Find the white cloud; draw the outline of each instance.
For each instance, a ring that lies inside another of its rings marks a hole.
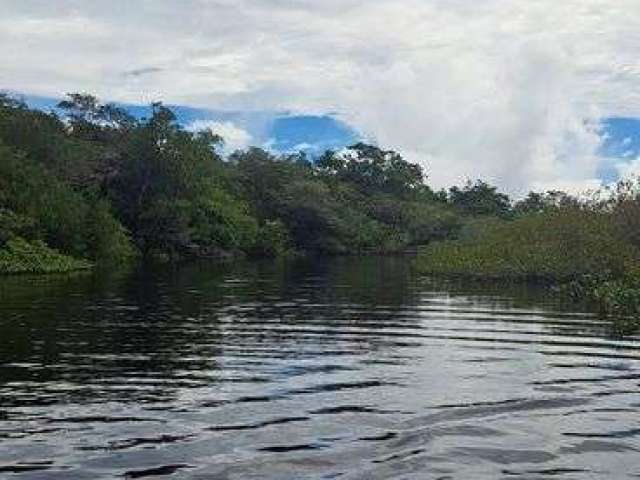
[[[237,126],[231,122],[221,122],[209,120],[196,120],[187,125],[186,129],[193,132],[203,131],[209,129],[215,134],[219,135],[224,139],[223,148],[223,154],[227,155],[237,150],[246,148],[252,144],[252,136],[245,130]]]
[[[617,166],[621,179],[630,179],[640,177],[640,156],[639,158],[634,159],[627,163],[619,163]]]
[[[87,90],[110,100],[147,102],[154,99],[214,108],[314,112],[336,111],[364,134],[427,164],[431,179],[437,186],[482,176],[515,193],[533,186],[563,182],[590,185],[596,177],[598,137],[597,120],[610,115],[640,115],[640,28],[640,2],[636,0],[363,0],[209,0],[111,2],[60,0],[54,2],[0,0],[0,59],[0,87],[32,93],[57,96],[66,91]]]

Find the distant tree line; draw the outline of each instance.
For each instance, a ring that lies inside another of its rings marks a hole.
[[[359,142],[341,151],[328,151],[313,160],[302,153],[280,155],[255,147],[235,152],[224,160],[218,152],[223,139],[209,130],[193,133],[181,127],[172,111],[160,103],[152,103],[149,118],[137,119],[113,104],[101,104],[94,96],[75,93],[58,104],[58,114],[31,109],[18,99],[0,94],[0,272],[34,271],[81,268],[90,264],[121,262],[137,257],[185,258],[226,256],[240,253],[252,256],[278,256],[292,251],[336,254],[387,253],[459,236],[470,217],[494,217],[508,219],[540,210],[571,198],[563,194],[532,194],[515,205],[494,187],[481,181],[437,192],[429,188],[422,166],[406,161],[399,153]]]

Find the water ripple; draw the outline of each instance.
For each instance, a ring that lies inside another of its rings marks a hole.
[[[470,479],[638,478],[640,442],[638,387],[640,383],[640,337],[614,337],[607,322],[533,288],[453,284],[415,276],[408,258],[344,259],[225,266],[197,265],[138,272],[109,278],[43,280],[35,291],[26,279],[0,280],[0,475],[32,480],[136,478],[219,479]]]

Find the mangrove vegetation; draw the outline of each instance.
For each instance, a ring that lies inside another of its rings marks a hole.
[[[449,237],[460,226],[460,217],[443,196],[432,191],[426,184],[422,168],[403,159],[398,153],[361,143],[339,152],[328,151],[313,160],[300,153],[281,155],[254,147],[223,158],[218,148],[224,140],[210,131],[190,132],[181,127],[171,110],[159,103],[152,104],[148,118],[135,118],[113,104],[101,104],[93,95],[72,94],[52,113],[29,109],[23,102],[6,95],[0,97],[0,230],[1,272],[66,270],[91,264],[123,263],[135,258],[177,259],[194,257],[275,256],[293,252],[336,254],[387,253]],[[43,269],[43,259],[58,259]]]

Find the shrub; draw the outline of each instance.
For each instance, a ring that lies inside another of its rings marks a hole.
[[[622,181],[615,186],[610,199],[606,201],[605,206],[609,208],[615,223],[624,238],[638,248],[640,248],[640,178],[628,180]]]
[[[22,215],[17,214],[11,210],[0,208],[0,246],[2,246],[11,238],[15,236],[25,236],[34,233],[35,222],[32,218]]]
[[[19,151],[0,146],[0,243],[13,236],[43,240],[51,247],[67,253],[75,257],[86,257],[100,261],[107,260],[111,261],[131,257],[132,249],[126,231],[111,213],[108,203],[104,200],[91,200],[91,195],[76,191]]]
[[[251,252],[254,255],[260,256],[275,257],[285,254],[289,248],[290,240],[286,226],[279,220],[267,221],[259,228],[255,244]]]
[[[231,250],[249,250],[255,244],[258,233],[258,227],[256,219],[249,214],[246,204],[233,197],[227,192],[219,188],[212,188],[208,196],[195,203],[191,209],[191,220],[190,237],[192,241],[202,246],[213,246]]]
[[[20,237],[14,237],[6,242],[5,246],[0,251],[0,274],[33,273],[59,273],[92,268],[92,264],[86,261],[73,258],[62,254],[50,248],[44,242],[36,240],[30,242]]]
[[[97,262],[113,264],[124,263],[136,256],[136,251],[130,239],[127,231],[118,220],[114,217],[106,200],[96,200],[92,205],[85,222],[85,226],[87,234],[87,244],[90,257]]]
[[[483,230],[478,234],[469,234],[461,240],[436,244],[424,250],[419,259],[419,267],[423,272],[503,278],[532,279],[546,281],[565,281],[579,278],[584,275],[596,275],[604,280],[622,276],[638,259],[638,251],[621,237],[609,214],[584,208],[568,208],[527,216],[511,221],[502,221],[483,225]]]

